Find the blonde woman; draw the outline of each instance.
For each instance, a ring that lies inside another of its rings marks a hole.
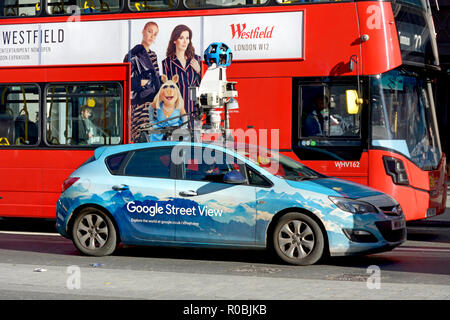
[[[170,80],[168,80],[167,76],[163,75],[161,77],[163,83],[152,104],[155,109],[153,113],[154,117],[152,123],[154,123],[153,128],[156,129],[160,129],[170,127],[180,127],[186,120],[187,116],[184,107],[184,100],[177,85],[179,78],[177,74]],[[162,133],[158,134],[150,134],[150,141],[157,141],[166,140],[167,136]]]

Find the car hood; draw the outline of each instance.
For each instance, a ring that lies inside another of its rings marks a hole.
[[[355,199],[378,196],[384,194],[379,191],[369,187],[356,183],[336,178],[320,178],[318,179],[299,181],[285,180],[289,185],[295,188],[304,189],[311,191],[314,191],[327,194],[331,196],[340,196]]]

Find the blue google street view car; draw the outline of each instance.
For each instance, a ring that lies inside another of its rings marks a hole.
[[[112,254],[120,243],[132,245],[165,245],[209,247],[269,248],[286,262],[299,265],[314,264],[325,255],[338,256],[387,251],[403,243],[406,238],[405,221],[400,205],[390,196],[362,185],[322,175],[291,159],[269,150],[246,145],[233,144],[230,148],[214,144],[164,141],[97,148],[95,155],[70,175],[63,185],[63,191],[57,203],[57,229],[64,236],[73,240],[75,246],[84,254],[98,256]]]

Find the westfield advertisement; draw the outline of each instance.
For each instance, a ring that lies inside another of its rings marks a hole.
[[[124,57],[137,43],[141,42],[143,27],[151,20],[159,26],[159,32],[151,48],[159,58],[165,56],[171,33],[176,26],[181,24],[186,25],[192,30],[192,42],[196,54],[200,55],[211,42],[223,42],[229,45],[233,53],[233,60],[303,59],[303,11],[295,12],[191,17],[123,20],[107,21],[76,21],[69,23],[50,23],[3,26],[0,35],[0,66],[76,64],[122,63]],[[162,59],[157,59],[160,65]]]

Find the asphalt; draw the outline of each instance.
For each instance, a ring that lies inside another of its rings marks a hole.
[[[445,214],[424,220],[408,222],[408,244],[385,254],[335,260],[324,265],[298,268],[277,264],[267,264],[264,256],[258,256],[253,260],[250,252],[243,254],[219,251],[212,252],[214,258],[209,258],[208,251],[181,250],[176,252],[159,248],[130,248],[113,256],[99,258],[80,256],[69,240],[51,235],[6,235],[2,242],[3,254],[0,264],[0,300],[57,299],[62,300],[109,299],[208,300],[254,300],[259,299],[294,300],[416,300],[449,300],[448,267],[450,215],[450,192],[449,188]],[[377,279],[367,272],[369,266],[380,266],[379,282],[367,281]],[[39,221],[39,228],[54,230],[54,221]],[[438,233],[442,240],[432,242],[419,240],[428,235],[426,230],[435,237]],[[69,271],[70,267],[79,267],[79,273]]]

